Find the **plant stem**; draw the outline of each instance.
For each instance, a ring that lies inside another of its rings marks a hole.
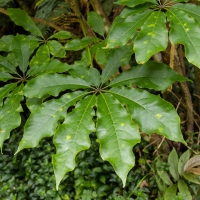
[[[128,198],[129,198],[133,195],[136,190],[140,185],[145,178],[149,175],[150,175],[151,172],[150,172],[142,178],[138,183],[132,192],[129,194]]]
[[[70,5],[71,9],[73,10],[77,17],[80,25],[83,32],[85,38],[87,36],[86,27],[85,29],[85,24],[86,24],[84,19],[81,13],[79,8],[78,1],[76,0],[66,0]],[[93,65],[93,60],[90,49],[91,48],[87,47],[88,54],[89,54],[90,62],[90,66],[92,69]],[[92,35],[90,32],[90,35],[95,36],[93,32]]]

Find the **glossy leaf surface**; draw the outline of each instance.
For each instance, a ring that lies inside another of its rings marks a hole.
[[[11,74],[17,74],[16,69],[16,68],[10,60],[6,57],[0,56],[0,71],[3,72],[7,72]]]
[[[30,68],[27,74],[30,76],[43,74],[48,73],[60,73],[68,71],[70,68],[70,67],[67,63],[63,63],[56,59],[53,59],[49,62],[45,62],[43,63],[39,66],[37,66]]]
[[[135,159],[134,155],[132,151],[133,146],[140,141],[140,135],[137,126],[132,122],[131,117],[117,99],[116,99],[110,94],[105,94],[101,93],[98,97],[97,104],[97,119],[98,117],[97,126],[97,135],[100,145],[100,152],[102,159],[110,162],[118,176],[122,179],[123,186],[125,186],[127,174],[134,165],[135,163]]]
[[[81,79],[77,78],[75,78],[61,74],[45,74],[37,77],[31,81],[25,86],[23,91],[24,95],[30,98],[35,97],[39,98],[46,94],[56,96],[62,91],[69,89],[73,90],[81,88],[90,88],[89,84],[85,81]]]
[[[128,110],[131,114],[133,119],[140,127],[142,131],[149,134],[153,133],[157,133],[162,135],[171,140],[177,141],[185,143],[182,134],[180,130],[180,120],[173,106],[169,103],[165,101],[158,96],[151,94],[148,92],[143,90],[132,88],[113,88],[108,91],[118,99],[121,103],[126,105],[128,108]]]
[[[172,7],[180,10],[181,10],[185,12],[195,19],[195,20],[199,22],[200,20],[200,7],[194,4],[188,3],[186,4],[176,4]]]
[[[65,47],[66,50],[73,50],[77,51],[82,49],[88,46],[89,44],[98,42],[99,40],[98,38],[92,37],[84,37],[84,38],[80,40],[81,39],[74,39],[66,44]]]
[[[49,39],[55,38],[60,39],[68,39],[72,37],[71,33],[67,31],[60,31],[58,32],[57,32],[51,36],[50,37]]]
[[[0,81],[6,82],[7,81],[13,79],[13,76],[6,72],[0,72]]]
[[[88,12],[87,15],[87,21],[90,27],[97,33],[102,36],[104,36],[105,28],[104,30],[104,25],[102,17],[98,14],[96,12],[92,11],[93,12]]]
[[[108,57],[107,63],[104,69],[103,70],[101,77],[101,82],[104,83],[112,76],[114,75],[114,74],[118,69],[121,65],[124,65],[128,63],[130,59],[132,54],[133,54],[132,45],[127,45],[111,50],[111,51]]]
[[[152,12],[151,10],[146,10],[141,13],[139,13],[135,15],[131,15],[123,19],[115,19],[119,21],[115,22],[114,20],[113,24],[110,29],[107,41],[107,48],[113,48],[113,47],[125,45],[128,41],[128,40],[133,39],[134,35],[136,30],[141,27],[148,18]]]
[[[22,84],[21,86],[17,87],[9,96],[6,100],[3,107],[0,110],[0,147],[2,150],[3,143],[7,138],[8,140],[11,131],[15,128],[19,126],[21,122],[21,119],[20,112],[22,112],[22,108],[20,102],[21,101],[23,100],[23,96],[19,95],[18,93],[22,90],[23,86]]]
[[[79,102],[71,113],[68,114],[63,124],[59,126],[59,127],[55,134],[54,139],[54,143],[56,147],[56,154],[52,158],[53,165],[56,178],[56,185],[57,189],[60,182],[66,173],[73,170],[75,167],[75,158],[78,153],[90,147],[90,143],[89,134],[95,131],[95,126],[92,118],[95,114],[93,108],[96,103],[96,97],[95,95],[89,96]]]
[[[17,59],[19,66],[20,70],[24,73],[23,74],[26,72],[29,62],[29,58],[32,53],[32,51],[31,51],[29,42],[25,37],[24,39],[21,35],[17,35],[17,37],[16,35],[12,42],[12,51]]]
[[[168,44],[168,32],[165,24],[166,22],[166,14],[160,11],[154,11],[145,22],[138,34],[134,42],[134,49],[137,63],[142,64],[149,60],[151,56],[157,53],[158,52],[165,50]]]
[[[91,85],[96,86],[94,87],[98,87],[100,84],[100,80],[101,78],[100,74],[98,70],[94,68],[90,68],[88,72],[88,76],[90,84]]]
[[[50,40],[52,41],[48,41],[47,44],[48,47],[51,54],[55,57],[59,57],[64,58],[66,57],[66,53],[63,46],[59,42],[55,40]]]
[[[44,103],[34,111],[32,113],[26,123],[24,129],[24,134],[22,139],[20,142],[17,152],[25,148],[31,148],[36,147],[41,139],[45,137],[49,137],[53,135],[56,129],[58,124],[58,120],[64,119],[66,117],[67,111],[68,108],[73,105],[87,94],[86,92],[77,91],[77,92],[67,94],[63,95],[60,99],[55,99],[48,101]]]
[[[11,51],[11,44],[14,37],[14,35],[5,35],[1,37],[0,40],[0,51],[4,51],[7,52]]]
[[[131,86],[135,84],[142,88],[146,88],[158,90],[163,90],[167,89],[170,85],[176,81],[185,81],[189,80],[183,77],[178,74],[168,66],[164,64],[151,61],[148,61],[147,63],[133,67],[117,76],[109,85],[109,86],[113,87],[120,86],[124,85]]]
[[[17,85],[17,83],[9,83],[11,84],[6,84],[5,86],[0,88],[0,108],[3,104],[3,99],[8,96],[8,95]]]
[[[148,2],[154,4],[158,3],[155,1],[157,0],[118,0],[116,3],[128,6],[129,7],[134,7],[139,4],[142,4]]]
[[[29,31],[33,34],[37,36],[43,37],[41,31],[39,29],[28,15],[26,12],[18,8],[8,8],[8,12],[9,16],[14,23],[18,25],[23,27],[25,30]]]
[[[170,41],[174,44],[183,44],[185,48],[185,54],[189,62],[190,62],[200,68],[200,48],[199,37],[200,27],[198,23],[192,18],[187,15],[187,13],[183,12],[183,11],[171,8],[167,13],[167,15],[170,21]]]

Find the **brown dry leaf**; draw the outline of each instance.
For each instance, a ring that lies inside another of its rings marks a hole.
[[[188,171],[195,167],[200,166],[200,155],[197,155],[193,157],[188,160],[184,167],[184,172]]]
[[[200,167],[196,168],[192,168],[186,171],[189,172],[190,172],[196,175],[200,175]]]
[[[146,180],[143,180],[141,184],[140,183],[140,188],[147,187],[148,187],[148,184]]]

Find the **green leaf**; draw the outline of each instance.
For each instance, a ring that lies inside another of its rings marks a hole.
[[[72,37],[71,33],[67,31],[61,31],[57,32],[49,37],[49,39],[55,38],[58,39],[68,39]]]
[[[172,0],[172,2],[177,2],[175,3],[181,2],[188,2],[190,0]],[[177,4],[175,4],[175,5],[176,5]]]
[[[134,45],[134,49],[137,63],[143,64],[144,63],[149,60],[150,57],[158,52],[165,50],[168,44],[168,32],[166,26],[166,16],[164,12],[160,11],[156,11],[151,14],[142,27],[141,30],[135,40]]]
[[[111,49],[105,49],[104,47],[106,46],[107,42],[106,40],[103,41],[97,44],[98,45],[96,50],[95,51],[95,57],[97,62],[101,65],[105,66],[107,62],[110,50]]]
[[[24,37],[24,39],[21,35],[17,35],[13,40],[12,45],[12,50],[14,54],[17,59],[19,66],[20,70],[24,73],[23,74],[26,72],[29,62],[30,55],[32,54],[32,50],[31,52],[29,41]]]
[[[167,11],[167,15],[170,21],[170,41],[174,44],[183,44],[185,49],[185,54],[188,61],[200,68],[200,50],[199,37],[200,27],[198,23],[192,18],[187,15],[187,13],[183,12],[183,11],[171,8],[171,9]]]
[[[189,181],[193,183],[198,184],[200,185],[200,181],[199,176],[198,176],[194,174],[189,172],[185,172],[183,175],[184,178]]]
[[[28,72],[27,71],[27,75],[32,76],[32,75],[36,75],[38,73],[36,72],[41,72],[46,66],[48,62],[49,64],[50,59],[50,55],[49,48],[47,45],[48,44],[43,44],[45,45],[41,45],[38,49],[36,53],[33,57],[30,62],[30,68]]]
[[[7,72],[13,74],[18,74],[16,71],[16,69],[12,62],[8,59],[7,58],[7,57],[0,56],[0,71],[3,72]]]
[[[188,3],[186,4],[176,4],[172,7],[180,10],[181,10],[189,14],[189,16],[193,17],[195,20],[199,22],[200,20],[200,6],[195,5],[195,4]]]
[[[72,171],[75,167],[75,158],[77,154],[81,151],[90,148],[90,143],[89,134],[95,131],[95,127],[92,118],[95,114],[93,108],[96,103],[95,95],[89,96],[79,102],[71,113],[68,114],[63,124],[59,126],[59,127],[55,134],[54,138],[54,142],[57,151],[55,155],[53,155],[52,160],[53,165],[56,178],[56,185],[57,191],[61,180],[67,172]]]
[[[98,14],[96,12],[92,11],[93,12],[88,12],[87,15],[87,21],[89,25],[94,31],[95,32],[102,36],[104,36],[105,31],[104,24],[102,17]]]
[[[172,181],[171,181],[167,172],[163,170],[160,170],[159,166],[163,163],[162,162],[161,160],[157,160],[156,165],[156,171],[159,176],[163,181],[165,184],[169,185],[173,185]]]
[[[133,146],[140,141],[140,135],[137,126],[132,122],[131,117],[117,99],[116,99],[110,94],[105,94],[101,93],[98,97],[97,106],[97,119],[98,117],[97,126],[97,136],[100,143],[100,152],[102,159],[110,162],[118,176],[122,179],[123,185],[125,188],[126,178],[128,173],[135,163],[135,159],[134,155],[132,151]]]
[[[15,88],[15,89],[9,96],[6,100],[3,107],[0,110],[0,147],[2,150],[3,143],[7,138],[8,140],[11,130],[12,130],[19,126],[21,122],[21,118],[19,112],[22,112],[22,108],[20,102],[21,101],[23,100],[23,96],[19,95],[19,92],[22,90],[23,86],[23,85],[18,86],[20,87]]]
[[[6,84],[6,85],[0,88],[0,108],[3,104],[3,99],[8,96],[8,95],[10,92],[11,91],[17,86],[17,83],[9,83],[11,84]]]
[[[101,77],[102,84],[106,82],[110,77],[114,75],[114,74],[118,69],[121,65],[124,65],[128,63],[133,53],[132,45],[127,45],[117,48],[114,49],[110,51],[110,53],[108,57],[107,63],[102,73],[102,79]]]
[[[48,73],[60,73],[68,71],[71,67],[66,63],[63,63],[56,59],[52,59],[54,60],[50,60],[50,62],[44,62],[39,66],[35,67],[31,67],[28,72],[28,73],[26,74],[30,76],[37,75]]]
[[[178,187],[180,194],[185,198],[183,199],[192,200],[192,196],[189,189],[187,185],[183,180],[179,180],[178,183]]]
[[[9,8],[7,9],[8,13],[8,14],[12,21],[17,25],[21,26],[26,30],[37,36],[43,37],[41,31],[39,29],[32,20],[26,12],[18,8]]]
[[[96,87],[98,87],[100,84],[101,83],[100,80],[101,77],[99,71],[98,70],[94,68],[90,68],[89,71],[89,76],[88,74],[90,84]]]
[[[55,57],[59,57],[64,58],[66,57],[66,53],[63,46],[58,41],[52,40],[50,41],[49,42],[48,40],[47,45],[49,48],[50,53]]]
[[[169,103],[165,101],[158,96],[151,94],[144,90],[132,88],[112,88],[109,92],[119,100],[119,101],[127,106],[129,111],[131,114],[133,119],[140,127],[142,131],[149,134],[153,133],[157,133],[162,135],[171,140],[185,143],[182,134],[180,130],[180,119],[176,111],[173,106]]]
[[[98,42],[99,40],[98,38],[94,37],[84,37],[84,38],[80,40],[81,39],[74,39],[66,44],[65,47],[66,50],[70,50],[77,51],[82,49],[88,46],[89,44]]]
[[[87,92],[77,91],[76,92],[63,95],[60,99],[55,99],[45,102],[32,113],[31,114],[25,125],[24,130],[24,134],[16,153],[20,151],[25,148],[31,148],[36,147],[41,139],[45,137],[49,137],[53,135],[56,129],[58,124],[58,120],[60,120],[66,117],[67,112],[66,112],[69,107],[73,105],[87,94]]]
[[[157,4],[156,0],[119,0],[116,2],[115,3],[128,6],[129,7],[134,7],[139,4],[142,4],[148,2],[148,3]]]
[[[10,52],[11,50],[11,44],[14,37],[14,35],[3,35],[5,36],[1,37],[0,42],[0,51]]]
[[[141,27],[148,18],[153,11],[149,10],[146,10],[141,13],[137,13],[139,14],[129,16],[124,19],[119,19],[121,18],[115,19],[118,21],[116,22],[114,21],[112,26],[111,27],[108,35],[107,44],[107,48],[113,48],[113,47],[125,45],[131,38],[132,40],[137,29]]]
[[[5,82],[14,78],[13,76],[6,72],[0,72],[0,81],[1,81]]]
[[[183,77],[178,74],[168,66],[162,63],[152,62],[154,61],[148,61],[147,63],[133,67],[117,76],[109,85],[109,86],[113,87],[125,85],[133,87],[132,86],[133,84],[137,84],[138,86],[142,88],[146,88],[158,90],[166,90],[170,85],[176,81],[187,81],[188,79],[184,77]]]
[[[28,108],[31,112],[31,113],[35,111],[38,107],[40,107],[43,101],[43,99],[41,98],[27,98],[26,100],[26,104]]]
[[[184,172],[184,167],[188,160],[189,160],[190,156],[190,151],[188,150],[182,154],[179,160],[178,165],[178,171],[180,176],[182,176]]]
[[[170,153],[168,157],[169,170],[173,178],[177,181],[179,180],[178,165],[178,161],[179,163],[178,159],[178,155],[175,149],[173,147],[173,149]]]
[[[66,75],[60,74],[45,74],[37,77],[31,81],[26,84],[23,91],[24,95],[30,98],[35,97],[40,98],[47,94],[55,96],[58,96],[59,93],[67,89],[75,90],[80,88],[82,89],[86,88],[90,88],[89,84],[83,80],[78,78],[74,78]]]
[[[171,200],[176,197],[177,187],[177,185],[175,184],[167,188],[164,194],[164,200]]]

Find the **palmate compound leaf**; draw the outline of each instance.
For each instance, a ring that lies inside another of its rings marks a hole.
[[[135,14],[136,15],[131,15],[123,19],[118,18],[115,20],[117,20],[116,22],[114,21],[112,26],[111,27],[108,35],[107,44],[107,48],[113,48],[113,47],[125,45],[130,39],[134,39],[133,38],[136,30],[141,27],[148,18],[153,11],[149,10],[145,10],[142,12],[141,13],[141,9],[139,9],[139,13]]]
[[[185,143],[182,134],[180,130],[180,120],[178,115],[176,111],[173,106],[169,103],[165,101],[158,96],[151,94],[144,90],[132,88],[112,88],[108,91],[123,104],[126,105],[128,110],[131,114],[133,119],[140,127],[142,131],[149,134],[153,133],[157,133],[162,135],[171,140],[180,142]]]
[[[87,93],[88,92],[77,91],[76,92],[70,93],[64,95],[60,98],[51,100],[44,103],[40,106],[34,111],[31,114],[25,125],[24,130],[24,134],[16,153],[20,151],[25,148],[31,148],[36,147],[41,139],[45,137],[49,137],[53,135],[57,127],[58,123],[58,121],[65,118],[67,113],[67,109],[71,106],[75,104],[79,100],[84,97]]]
[[[0,110],[0,147],[2,150],[3,143],[7,138],[8,140],[11,130],[12,130],[20,125],[21,121],[20,112],[22,112],[23,111],[20,103],[23,99],[23,97],[20,93],[23,87],[23,85],[20,85],[20,86],[14,89],[13,91],[6,100],[3,107]]]
[[[134,49],[137,63],[143,64],[144,63],[149,60],[150,57],[160,51],[165,50],[168,44],[168,32],[166,26],[166,14],[161,11],[154,11],[145,22],[138,34],[134,42]]]
[[[79,78],[75,78],[61,74],[45,74],[37,77],[28,83],[27,84],[24,88],[23,93],[26,96],[30,98],[35,97],[40,98],[47,94],[51,95],[56,96],[62,91],[66,90],[67,89],[73,90],[80,89],[84,89],[90,88],[90,85],[85,81]]]
[[[112,49],[109,54],[108,57],[107,63],[103,71],[101,76],[101,80],[102,84],[106,82],[110,77],[114,75],[114,74],[118,69],[121,65],[126,65],[130,60],[131,56],[133,53],[132,45],[126,45],[118,48]]]
[[[168,66],[162,63],[152,62],[154,61],[148,61],[147,63],[133,67],[117,76],[109,85],[109,86],[113,87],[120,86],[124,85],[131,86],[135,84],[142,88],[146,88],[158,90],[163,90],[167,89],[170,85],[176,81],[187,81],[188,79],[183,77],[178,74]]]
[[[90,148],[90,143],[89,134],[95,131],[95,127],[94,123],[92,119],[95,114],[93,108],[96,103],[96,95],[91,95],[77,103],[76,107],[72,112],[68,114],[63,124],[59,126],[55,134],[54,139],[54,143],[56,147],[57,152],[52,157],[52,161],[56,178],[56,185],[57,191],[61,180],[67,172],[72,171],[75,167],[75,158],[77,154],[81,151]]]
[[[41,32],[40,29],[39,29],[28,15],[27,12],[24,11],[18,8],[8,8],[7,11],[8,9],[8,14],[12,21],[17,25],[22,26],[25,30],[29,31],[33,34],[37,36],[43,37]]]
[[[121,105],[119,101],[110,94],[105,94],[101,93],[98,97],[97,102],[97,135],[100,145],[100,152],[102,159],[110,162],[118,176],[122,179],[123,186],[125,186],[127,174],[134,165],[135,163],[135,159],[134,155],[132,151],[133,146],[139,142],[140,142],[140,135],[137,126],[133,123],[131,119],[131,115],[127,113],[126,109]]]
[[[200,30],[200,25],[192,18],[185,12],[182,11],[175,8],[171,8],[171,9],[167,11],[167,16],[170,22],[170,40],[172,44],[183,44],[185,49],[185,54],[188,61],[200,68],[200,38],[199,34]]]

